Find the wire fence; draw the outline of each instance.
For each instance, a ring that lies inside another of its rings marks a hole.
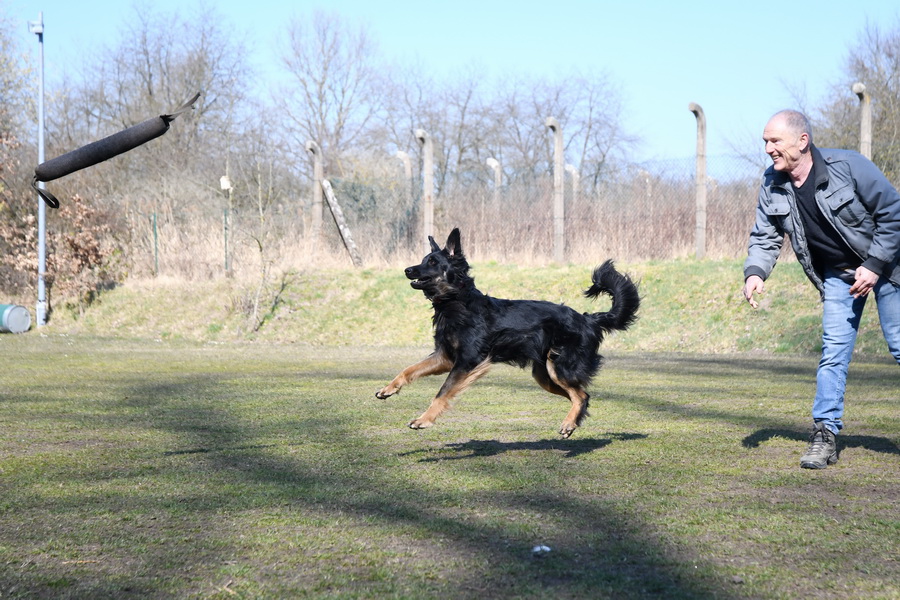
[[[221,272],[304,267],[327,256],[348,263],[338,231],[326,207],[321,239],[311,239],[312,197],[309,185],[306,194],[290,201],[286,198],[228,210],[221,195],[214,202],[196,203],[194,211],[130,212],[135,273],[209,277]],[[610,258],[622,261],[660,260],[694,256],[696,239],[696,195],[694,159],[684,159],[629,165],[615,176],[589,189],[570,174],[566,177],[565,200],[566,261],[591,263]],[[483,173],[458,173],[434,200],[434,236],[440,244],[454,226],[462,229],[464,249],[471,260],[534,264],[553,262],[553,176],[515,177],[498,187]],[[419,258],[426,247],[420,181],[407,181],[402,177],[352,177],[330,179],[355,244],[359,247],[365,264],[403,264]],[[745,254],[748,233],[752,226],[762,168],[738,156],[708,158],[706,256],[712,258],[736,258]]]
[[[579,189],[567,181],[565,201],[566,258],[575,261],[588,261],[610,256],[625,260],[667,259],[695,254],[696,227],[696,191],[693,160],[660,162],[632,166],[620,176],[591,190]],[[514,187],[502,190],[497,201],[484,189],[480,194],[464,193],[446,198],[435,218],[436,223],[449,227],[457,224],[474,238],[476,249],[484,248],[487,259],[498,259],[497,253],[502,247],[538,260],[550,258],[553,252],[551,199],[553,191],[552,177],[547,177],[524,190]],[[761,169],[748,169],[738,158],[715,165],[718,177],[707,179],[707,202],[706,255],[712,257],[736,257],[745,253],[748,234],[753,221]]]

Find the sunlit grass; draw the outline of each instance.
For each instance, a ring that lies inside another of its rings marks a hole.
[[[500,365],[471,388],[431,430],[411,431],[404,424],[424,408],[441,382],[424,379],[384,402],[373,393],[425,348],[132,341],[30,334],[0,337],[6,363],[0,381],[0,591],[6,597],[405,598],[561,597],[778,598],[818,592],[848,598],[895,597],[900,593],[896,549],[900,468],[897,366],[886,360],[861,358],[853,364],[842,461],[821,473],[799,470],[813,382],[814,357],[611,352],[592,392],[591,416],[569,441],[554,434],[567,410],[564,402],[543,392],[520,370]],[[545,558],[530,555],[536,543],[552,547]]]

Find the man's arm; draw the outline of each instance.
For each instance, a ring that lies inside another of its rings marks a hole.
[[[870,161],[861,157],[851,163],[851,172],[859,199],[864,204],[874,223],[874,235],[867,253],[867,258],[862,266],[873,274],[880,275],[885,267],[893,261],[900,251],[900,195],[877,166]],[[861,278],[859,272],[856,280]]]

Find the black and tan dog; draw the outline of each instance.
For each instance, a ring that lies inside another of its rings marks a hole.
[[[450,373],[430,406],[423,414],[409,423],[411,429],[429,428],[449,406],[451,400],[488,371],[493,363],[507,363],[524,367],[531,364],[533,377],[547,391],[570,399],[571,407],[558,433],[567,439],[588,415],[589,396],[585,389],[600,367],[602,359],[597,350],[605,335],[615,330],[625,330],[634,322],[640,301],[637,287],[629,277],[616,271],[610,260],[593,271],[591,287],[583,293],[591,299],[605,292],[613,297],[613,304],[607,313],[581,314],[566,306],[544,301],[496,299],[483,294],[476,288],[461,248],[459,230],[454,228],[442,250],[430,236],[432,250],[419,264],[404,270],[414,289],[422,290],[434,307],[435,350],[429,356],[405,369],[375,395],[382,400],[399,392],[402,387],[426,375]]]

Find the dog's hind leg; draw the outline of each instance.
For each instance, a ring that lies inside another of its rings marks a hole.
[[[569,395],[566,391],[555,383],[551,378],[547,370],[546,365],[535,362],[532,366],[532,374],[536,382],[545,390],[551,393],[564,397],[568,399]]]
[[[588,414],[589,395],[577,384],[573,385],[561,379],[557,373],[552,359],[548,358],[546,362],[546,370],[549,380],[546,385],[535,374],[535,378],[547,391],[570,398],[571,408],[561,426],[559,433],[564,438],[570,437]],[[538,370],[533,369],[533,374]]]
[[[377,398],[384,399],[398,393],[403,386],[412,382],[421,377],[431,375],[446,373],[451,370],[453,363],[442,351],[436,350],[426,358],[406,368],[393,379],[390,383],[375,394]]]
[[[433,426],[438,417],[449,408],[450,401],[475,381],[488,372],[491,365],[490,360],[485,360],[471,370],[453,369],[429,407],[423,414],[410,422],[408,426],[413,429],[421,429]]]

